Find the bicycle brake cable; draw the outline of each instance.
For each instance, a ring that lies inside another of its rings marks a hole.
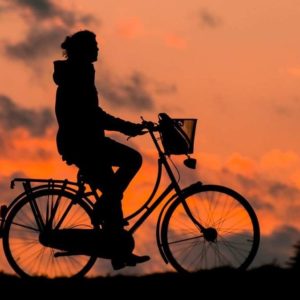
[[[177,183],[179,183],[181,178],[180,173],[176,165],[173,161],[169,155],[168,158],[171,162],[176,171],[178,176]]]

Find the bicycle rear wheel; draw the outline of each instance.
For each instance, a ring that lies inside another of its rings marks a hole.
[[[22,277],[44,276],[49,278],[64,277],[77,277],[84,276],[93,266],[97,258],[84,255],[76,255],[55,257],[57,250],[42,244],[40,240],[41,232],[37,224],[37,219],[32,209],[32,202],[30,199],[35,199],[39,211],[44,224],[50,219],[51,211],[57,204],[57,208],[52,215],[53,219],[52,224],[52,229],[56,226],[68,208],[69,209],[59,229],[69,229],[73,228],[80,229],[92,229],[90,216],[91,210],[88,204],[80,199],[74,199],[74,195],[66,191],[59,189],[44,189],[33,192],[31,197],[26,196],[19,201],[13,208],[7,217],[5,224],[3,239],[3,246],[5,254],[9,263],[16,273]]]
[[[187,214],[179,198],[174,201],[168,209],[165,215],[162,225],[161,237],[163,249],[171,265],[179,272],[194,272],[216,268],[227,267],[239,269],[246,269],[252,262],[257,252],[259,244],[260,236],[259,224],[255,212],[245,198],[236,192],[228,188],[214,185],[206,185],[192,191],[185,196],[185,200],[193,216],[207,230],[201,231]]]

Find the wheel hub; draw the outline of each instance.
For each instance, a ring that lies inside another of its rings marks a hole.
[[[217,238],[218,234],[216,229],[211,227],[206,229],[203,232],[205,240],[209,242],[215,242]]]

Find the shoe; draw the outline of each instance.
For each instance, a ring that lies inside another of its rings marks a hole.
[[[118,270],[123,268],[127,266],[135,266],[140,263],[143,263],[150,260],[150,256],[144,255],[146,256],[139,256],[134,254],[130,254],[125,260],[121,258],[114,258],[111,260],[112,266],[114,270]]]
[[[126,265],[124,261],[121,259],[115,258],[111,260],[111,263],[114,270],[119,270],[125,267],[126,267]]]
[[[132,253],[126,260],[127,267],[128,266],[136,266],[136,264],[143,263],[150,260],[150,256],[145,255],[143,256],[139,256]]]

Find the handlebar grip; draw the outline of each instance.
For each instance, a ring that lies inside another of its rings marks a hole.
[[[159,125],[156,124],[150,121],[146,121],[144,120],[143,119],[142,124],[147,130],[152,131],[158,131]]]

